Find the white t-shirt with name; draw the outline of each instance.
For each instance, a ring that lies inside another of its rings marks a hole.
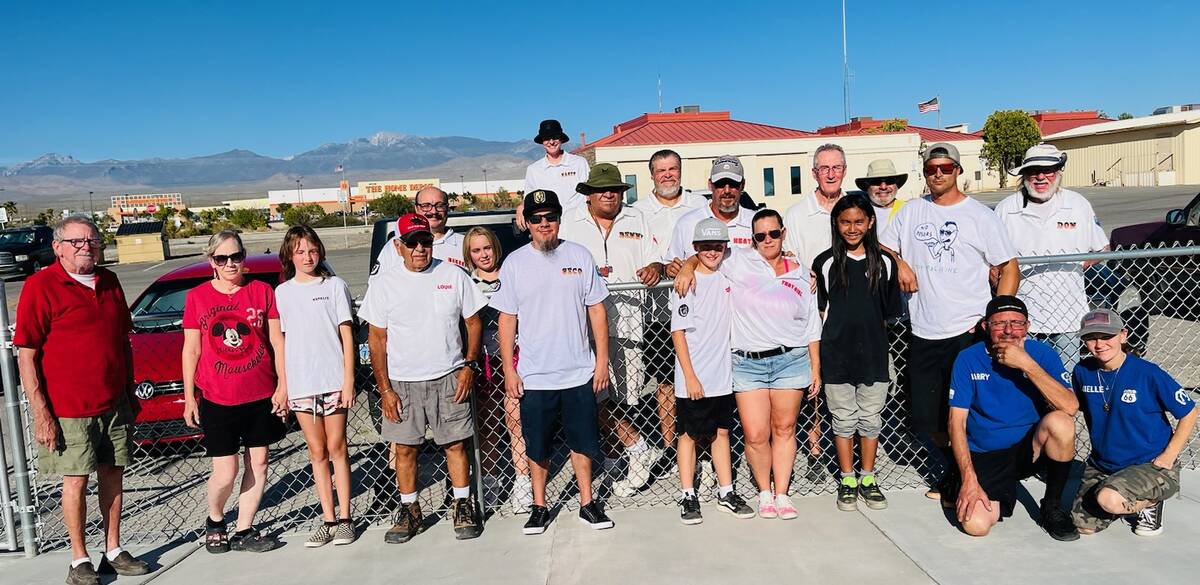
[[[670,262],[675,258],[685,260],[696,253],[692,243],[695,227],[703,219],[715,217],[710,203],[691,211],[680,217],[673,231],[672,242],[668,251],[668,257],[664,260]],[[752,236],[752,220],[755,213],[739,205],[737,216],[731,221],[727,222],[730,238],[730,247],[747,249],[751,248]]]
[[[651,233],[652,241],[657,256],[664,264],[669,263],[673,260],[669,251],[675,227],[681,217],[692,210],[699,209],[708,205],[708,200],[704,197],[689,190],[682,190],[674,205],[669,207],[661,203],[656,196],[652,193],[635,201],[631,206],[644,214]]]
[[[387,366],[389,379],[406,382],[435,380],[461,367],[465,362],[459,321],[475,314],[487,304],[487,299],[466,272],[436,258],[423,272],[410,272],[401,261],[396,268],[378,274],[368,282],[368,287],[359,316],[373,326],[387,329]]]
[[[590,168],[586,158],[565,151],[558,164],[552,166],[545,156],[527,166],[524,181],[524,192],[528,193],[538,189],[554,191],[564,211],[586,205],[586,198],[577,192],[578,184],[588,179]]]
[[[731,249],[719,269],[732,282],[733,316],[731,342],[733,350],[748,351],[764,351],[784,346],[794,348],[806,348],[809,343],[820,340],[822,325],[816,297],[811,288],[810,269],[797,263],[795,259],[788,259],[794,268],[777,277],[773,268],[754,250]]]
[[[1110,243],[1088,200],[1074,191],[1062,189],[1044,204],[1031,200],[1024,206],[1024,196],[1019,192],[1004,199],[994,209],[1004,226],[1019,256],[1034,256],[1084,253],[1102,250]],[[1028,305],[1031,333],[1058,333],[1078,331],[1080,321],[1089,308],[1084,286],[1083,267],[1080,262],[1025,265],[1021,267],[1022,277],[1017,295]]]
[[[695,276],[695,288],[682,298],[672,291],[670,295],[671,301],[671,330],[684,332],[690,359],[695,375],[701,384],[706,398],[732,394],[732,368],[730,338],[732,322],[732,294],[730,281],[720,272],[706,274],[696,271]],[[682,366],[676,357],[674,385],[676,398],[687,398],[686,381]]]
[[[983,316],[991,295],[989,272],[991,267],[1002,264],[1016,257],[1016,251],[999,219],[990,208],[970,197],[949,206],[932,203],[930,195],[906,202],[880,235],[880,243],[899,253],[915,272],[919,290],[910,296],[909,307],[914,335],[931,340],[946,339],[969,331]]]
[[[447,232],[440,238],[434,238],[433,257],[438,260],[442,260],[465,270],[465,264],[463,258],[463,248],[464,236],[447,227]],[[392,269],[403,264],[403,259],[395,244],[397,236],[393,236],[385,244],[379,253],[377,268],[370,276]]]
[[[589,342],[588,307],[603,302],[609,294],[589,251],[576,243],[564,240],[552,252],[543,252],[528,244],[511,253],[502,265],[499,279],[504,285],[491,299],[490,305],[498,311],[517,317],[520,352],[517,369],[526,390],[561,390],[580,386],[592,378],[595,370],[595,357]]]
[[[350,289],[343,279],[334,276],[302,283],[294,279],[281,283],[275,291],[281,326],[285,335],[284,344],[285,367],[289,399],[304,398],[336,391],[341,388],[345,372],[342,342],[339,330],[339,324],[352,321]]]

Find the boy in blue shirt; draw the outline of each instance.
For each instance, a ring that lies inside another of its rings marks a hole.
[[[983,323],[987,340],[972,345],[958,354],[952,369],[949,395],[951,447],[962,478],[957,500],[957,518],[966,534],[984,537],[994,525],[1014,512],[1017,483],[1044,469],[1046,473],[1046,490],[1041,505],[1041,525],[1055,540],[1074,540],[1079,538],[1070,516],[1060,505],[1074,454],[1074,415],[1079,403],[1067,383],[1069,378],[1056,351],[1042,342],[1026,338],[1029,314],[1024,303],[1014,296],[1002,295],[988,303]]]
[[[1092,356],[1075,367],[1072,376],[1073,387],[1079,397],[1091,438],[1092,448],[1072,511],[1073,519],[1081,534],[1091,534],[1101,531],[1119,517],[1127,518],[1134,524],[1133,533],[1142,536],[1156,535],[1162,531],[1163,501],[1178,493],[1180,476],[1178,456],[1187,443],[1196,424],[1197,414],[1195,403],[1186,390],[1158,366],[1129,353],[1126,344],[1128,334],[1118,313],[1105,309],[1096,309],[1082,318],[1080,335]],[[1166,413],[1171,414],[1178,422],[1173,432]]]

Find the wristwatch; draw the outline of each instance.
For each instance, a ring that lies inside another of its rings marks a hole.
[[[483,367],[479,360],[469,360],[465,362],[465,366],[469,368],[477,375],[484,375]]]

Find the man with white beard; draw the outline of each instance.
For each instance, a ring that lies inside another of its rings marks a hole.
[[[905,201],[897,199],[898,190],[905,184],[908,177],[907,173],[898,173],[891,159],[880,159],[869,162],[867,175],[854,180],[858,188],[867,194],[875,213],[877,233],[881,233],[883,229],[891,220],[903,205]]]
[[[1004,225],[1019,256],[1075,254],[1109,249],[1109,241],[1089,202],[1079,193],[1061,187],[1062,172],[1068,156],[1051,144],[1038,144],[1028,149],[1020,166],[1009,173],[1022,178],[1019,190],[996,205],[995,211]],[[1021,267],[1022,274],[1018,294],[1028,305],[1030,322],[1029,331],[1034,338],[1046,341],[1059,351],[1069,372],[1079,360],[1081,343],[1077,333],[1080,320],[1089,308],[1084,286],[1083,270],[1092,263],[1075,262],[1027,265]]]

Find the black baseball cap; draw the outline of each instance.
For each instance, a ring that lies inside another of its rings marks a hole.
[[[548,190],[538,189],[530,192],[525,195],[524,200],[523,215],[527,218],[531,217],[536,212],[548,210],[561,214],[563,209],[555,192]]]
[[[1013,311],[1021,313],[1023,316],[1028,317],[1028,311],[1024,302],[1015,296],[1009,295],[1001,295],[993,298],[988,304],[985,313],[985,319],[989,319],[992,316],[1000,312]]]

